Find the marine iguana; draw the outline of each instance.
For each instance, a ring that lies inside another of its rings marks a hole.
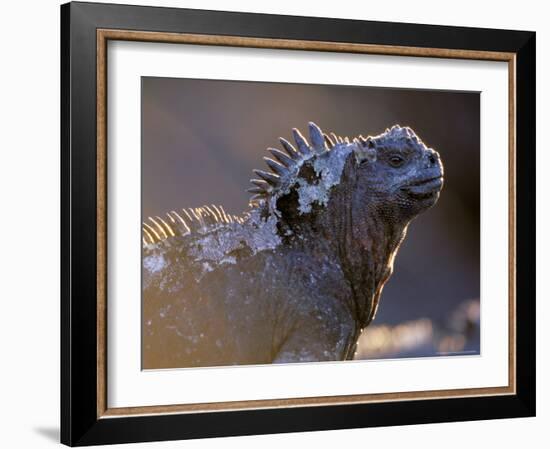
[[[143,368],[158,368],[346,360],[353,359],[360,332],[374,319],[384,284],[392,273],[394,259],[412,219],[435,204],[443,184],[443,167],[438,153],[425,145],[412,129],[396,125],[379,135],[349,139],[323,133],[318,126],[309,122],[309,143],[296,128],[292,131],[296,146],[280,137],[283,150],[268,148],[273,158],[264,158],[271,171],[255,170],[249,210],[241,216],[228,215],[220,205],[170,211],[165,217],[151,217],[143,226],[142,273],[143,303]]]

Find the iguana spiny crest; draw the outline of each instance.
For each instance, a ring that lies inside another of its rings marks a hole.
[[[367,162],[375,162],[377,157],[377,148],[410,147],[424,144],[410,127],[402,127],[395,125],[380,135],[364,137],[360,135],[354,138],[341,137],[332,132],[328,134],[323,132],[314,122],[308,124],[310,144],[297,128],[292,129],[295,146],[281,136],[279,140],[284,151],[274,148],[267,148],[272,157],[263,158],[270,171],[256,169],[252,171],[259,177],[250,181],[252,185],[247,191],[253,194],[249,201],[249,206],[253,209],[267,208],[270,213],[280,216],[281,212],[276,209],[276,200],[289,192],[294,185],[300,192],[299,214],[310,212],[313,204],[326,205],[330,188],[339,182],[341,172],[346,157],[353,151],[357,163]],[[187,235],[194,231],[204,232],[231,224],[244,224],[251,216],[251,211],[245,212],[240,216],[227,213],[222,206],[213,204],[200,207],[169,211],[164,219],[160,216],[150,217],[143,224],[143,245],[148,248],[170,237]],[[307,161],[309,170],[307,175],[301,175],[301,169]],[[312,180],[312,168],[315,175]]]

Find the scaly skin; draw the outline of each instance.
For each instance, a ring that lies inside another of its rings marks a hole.
[[[443,183],[443,169],[438,153],[426,146],[410,129],[396,126],[377,136],[350,140],[326,136],[315,124],[309,123],[310,144],[294,129],[297,149],[281,138],[286,154],[270,148],[271,153],[279,162],[267,160],[271,173],[255,171],[262,179],[253,181],[251,208],[243,217],[229,217],[222,208],[206,207],[171,213],[164,219],[156,218],[145,225],[143,257],[143,368],[158,368],[321,361],[353,359],[359,334],[374,318],[383,287],[393,271],[393,260],[412,220],[437,202]]]

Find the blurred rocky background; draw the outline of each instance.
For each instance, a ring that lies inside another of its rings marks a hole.
[[[267,146],[277,147],[279,135],[289,139],[291,128],[295,127],[305,130],[308,121],[314,121],[325,131],[348,136],[377,134],[396,123],[412,127],[425,143],[440,152],[445,168],[445,184],[438,205],[414,221],[395,261],[394,274],[385,287],[376,319],[363,334],[358,345],[357,358],[381,358],[468,354],[478,354],[480,350],[480,277],[480,148],[480,98],[477,92],[444,91],[227,81],[159,78],[144,77],[142,81],[142,213],[144,217],[161,214],[176,208],[199,206],[206,204],[222,204],[229,213],[238,214],[246,209],[249,195],[246,191],[253,168],[262,168]]]

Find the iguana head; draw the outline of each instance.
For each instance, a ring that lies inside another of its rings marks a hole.
[[[354,215],[377,215],[387,223],[406,226],[410,220],[436,203],[443,184],[443,167],[438,153],[424,144],[411,128],[396,125],[379,135],[349,139],[323,133],[318,126],[310,122],[309,127],[310,143],[297,130],[293,130],[296,148],[284,139],[280,141],[286,153],[270,148],[269,150],[276,160],[265,158],[271,172],[255,171],[261,179],[251,180],[254,186],[250,191],[255,194],[250,201],[262,204],[271,212],[282,216],[282,222],[292,227],[300,227],[300,222],[313,222],[312,218],[328,214],[339,215],[350,207]]]
[[[436,203],[443,185],[443,167],[438,153],[424,144],[410,128],[396,125],[381,135],[359,139],[358,148],[354,152],[356,163],[354,169],[356,196],[368,198],[370,203],[386,212],[387,217],[396,220],[409,220]]]

